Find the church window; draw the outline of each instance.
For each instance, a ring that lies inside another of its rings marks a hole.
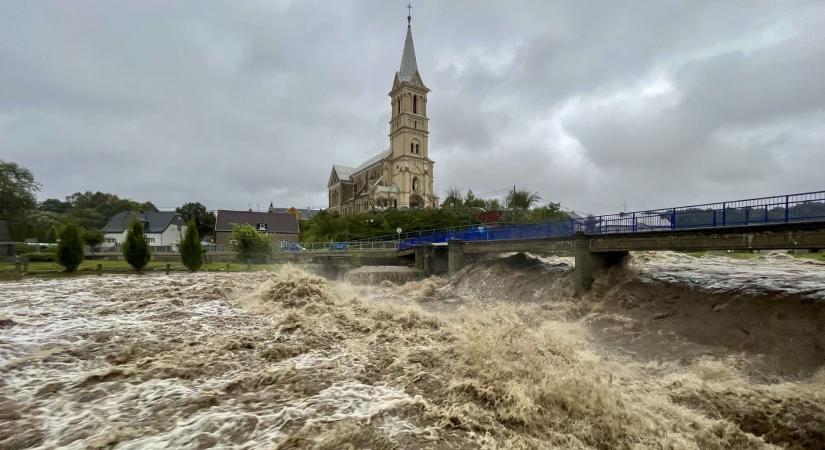
[[[415,152],[416,154],[420,154],[419,144],[415,144]]]
[[[413,98],[413,113],[417,113],[417,96],[414,95]]]
[[[418,190],[418,178],[416,177],[414,177],[412,181],[412,191],[415,192]]]

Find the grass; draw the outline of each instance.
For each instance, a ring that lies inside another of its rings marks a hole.
[[[94,274],[97,270],[97,265],[101,264],[104,273],[134,273],[134,269],[124,260],[87,260],[82,262],[78,269],[78,274]],[[236,272],[270,270],[278,269],[278,264],[247,265],[242,263],[213,262],[203,266],[201,270],[227,272]],[[28,269],[28,275],[52,275],[56,274],[71,275],[63,273],[63,268],[55,262],[29,262]],[[181,262],[150,261],[144,269],[145,272],[164,272],[168,263],[171,271],[186,271],[188,270]],[[0,262],[0,279],[17,278],[16,267],[14,262]]]

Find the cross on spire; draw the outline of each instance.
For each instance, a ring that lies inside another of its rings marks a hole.
[[[407,16],[408,22],[408,26],[411,26],[411,9],[412,7],[410,2],[409,1],[407,6],[408,10],[408,18]]]

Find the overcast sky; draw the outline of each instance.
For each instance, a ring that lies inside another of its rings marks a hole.
[[[435,162],[435,186],[440,196],[452,185],[491,197],[516,184],[575,210],[600,213],[825,189],[825,1],[813,1],[500,1],[416,0],[413,5],[413,32],[420,72],[429,89],[430,156]],[[212,209],[266,206],[326,206],[326,185],[332,163],[354,165],[388,147],[389,90],[400,61],[406,27],[406,1],[280,0],[236,1],[0,1],[0,157],[29,167],[43,186],[40,198],[61,198],[76,191],[99,190],[168,208],[198,200]]]

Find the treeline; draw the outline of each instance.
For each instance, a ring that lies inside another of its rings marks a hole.
[[[440,209],[398,210],[377,211],[343,216],[336,213],[322,211],[309,220],[301,221],[301,242],[340,242],[396,235],[397,229],[401,228],[403,233],[464,226],[493,222],[516,223],[535,223],[566,219],[570,216],[562,210],[557,202],[538,206],[541,199],[538,194],[525,190],[515,190],[506,196],[504,208],[498,199],[486,200],[475,197],[471,189],[464,193],[455,188],[451,188]]]
[[[50,198],[38,203],[35,197],[41,186],[35,179],[31,171],[14,163],[0,160],[0,219],[6,223],[10,235],[2,238],[14,241],[23,241],[30,238],[45,243],[52,243],[57,241],[61,227],[70,223],[78,226],[86,243],[93,246],[102,242],[103,237],[100,231],[115,214],[124,211],[131,211],[142,213],[159,211],[151,201],[141,202],[123,198],[113,194],[101,192],[78,192],[67,197],[63,200]],[[194,220],[199,236],[210,236],[214,230],[215,215],[198,202],[188,202],[175,209],[187,223]]]

